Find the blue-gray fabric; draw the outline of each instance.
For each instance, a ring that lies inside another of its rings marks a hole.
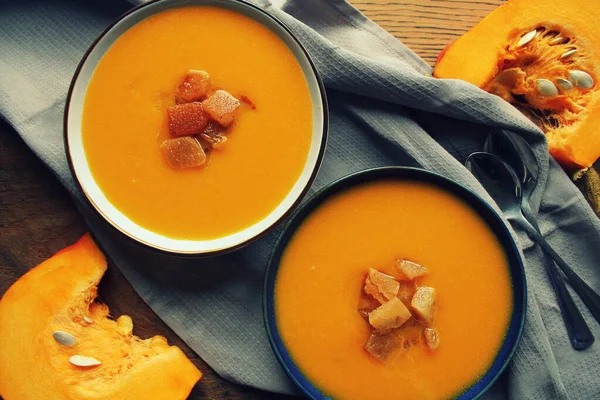
[[[600,291],[600,223],[569,178],[549,156],[543,134],[511,105],[462,81],[433,79],[430,67],[413,52],[343,1],[284,0],[259,3],[287,24],[312,55],[326,86],[330,104],[330,136],[325,159],[311,193],[337,178],[365,168],[390,165],[418,166],[440,173],[468,187],[492,203],[480,185],[461,164],[469,153],[480,149],[491,127],[505,127],[521,134],[534,146],[541,170],[540,184],[534,195],[535,210],[539,210],[539,225],[547,239],[591,286]],[[77,64],[92,40],[117,16],[132,6],[123,0],[87,1],[65,0],[45,1],[0,1],[0,113],[69,190],[98,241],[141,296],[170,327],[223,377],[238,383],[280,393],[297,393],[270,350],[263,324],[261,302],[264,267],[279,230],[244,249],[228,256],[203,260],[177,259],[154,254],[130,243],[94,215],[85,205],[68,169],[62,137],[62,116],[67,89]],[[514,235],[525,256],[528,285],[528,310],[524,335],[508,371],[487,396],[491,398],[532,399],[600,399],[600,343],[580,353],[571,349],[550,282],[545,272],[542,254],[522,232]],[[600,327],[575,295],[575,300],[595,335],[600,339]]]

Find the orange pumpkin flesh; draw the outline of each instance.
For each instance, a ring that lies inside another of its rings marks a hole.
[[[73,399],[166,400],[185,399],[202,374],[178,347],[168,345],[164,337],[156,336],[145,341],[131,334],[132,322],[128,316],[122,316],[115,321],[107,318],[109,311],[105,305],[92,303],[96,296],[97,286],[106,269],[106,260],[89,235],[85,235],[76,244],[61,251],[28,272],[9,288],[0,301],[0,394],[4,400],[52,400]],[[74,355],[82,355],[96,358],[103,364],[93,367],[79,367],[71,364],[69,358]],[[68,332],[77,338],[77,343],[71,347],[63,346],[54,341],[53,334],[56,330]]]
[[[600,155],[600,135],[597,130],[600,125],[600,93],[598,89],[600,58],[600,28],[594,16],[598,15],[598,0],[509,0],[489,15],[470,31],[444,50],[435,67],[434,76],[441,78],[458,78],[472,83],[509,101],[526,114],[546,132],[551,154],[564,166],[570,168],[588,168]],[[592,87],[583,87],[578,79],[575,87],[565,89],[558,84],[563,79],[568,81],[572,71],[584,71],[592,80]],[[538,87],[540,78],[546,80],[557,89],[557,93],[540,94]],[[526,34],[536,30],[536,35],[526,42]]]

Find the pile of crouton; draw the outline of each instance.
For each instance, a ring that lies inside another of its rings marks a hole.
[[[422,341],[429,350],[433,352],[438,348],[440,341],[439,333],[433,326],[434,320],[436,297],[436,291],[433,287],[423,286],[417,286],[416,281],[420,278],[428,274],[428,270],[423,266],[407,260],[397,260],[395,267],[398,277],[391,276],[381,272],[376,269],[370,268],[365,279],[364,292],[362,296],[369,296],[370,300],[374,300],[372,306],[365,306],[368,302],[359,307],[359,313],[369,324],[372,329],[371,334],[365,346],[365,350],[372,356],[381,361],[386,361],[400,349],[408,347],[402,334],[403,327],[417,323],[422,327]]]
[[[241,104],[239,100],[224,90],[212,90],[209,73],[199,70],[189,70],[175,92],[175,105],[168,107],[167,111],[169,132],[172,138],[163,141],[160,146],[160,150],[167,164],[174,169],[198,167],[205,165],[208,160],[207,154],[213,149],[219,149],[223,147],[227,140],[228,129],[235,120],[237,111]]]

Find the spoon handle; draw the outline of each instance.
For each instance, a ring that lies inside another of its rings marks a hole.
[[[583,350],[589,347],[594,343],[595,339],[589,327],[582,316],[565,284],[564,280],[560,274],[560,272],[553,263],[548,260],[545,264],[557,297],[558,302],[566,329],[573,348],[577,350]],[[533,226],[521,215],[520,218],[511,219],[520,226],[537,242],[541,245],[541,241],[545,242],[545,240]]]
[[[521,205],[521,210],[525,218],[537,232],[541,234],[540,229],[537,223],[535,216],[527,199],[523,198]]]
[[[593,290],[590,286],[578,276],[547,242],[543,236],[530,224],[525,223],[528,221],[516,220],[519,224],[528,234],[528,235],[540,245],[548,255],[550,255],[563,272],[569,281],[570,284],[579,296],[596,320],[600,323],[600,295]]]
[[[595,338],[576,305],[565,284],[564,279],[560,276],[560,272],[549,259],[546,263],[551,281],[553,285],[566,329],[573,348],[577,350],[583,350],[588,348],[595,342]]]

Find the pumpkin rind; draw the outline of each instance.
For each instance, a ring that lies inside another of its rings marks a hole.
[[[598,81],[600,62],[600,28],[594,16],[598,16],[598,5],[596,0],[510,0],[498,8],[467,33],[450,45],[439,57],[433,75],[439,78],[455,78],[465,80],[479,87],[491,90],[488,85],[503,67],[503,58],[525,33],[540,27],[567,33],[572,40],[564,46],[576,45],[579,49],[573,57],[567,55],[563,60],[558,57],[552,58],[560,68],[582,69]],[[600,155],[600,137],[597,133],[597,127],[600,120],[600,92],[596,91],[599,82],[595,82],[588,92],[583,93],[586,97],[584,109],[578,112],[575,118],[567,124],[559,117],[557,127],[545,128],[549,144],[550,153],[566,168],[588,168]],[[560,96],[555,96],[546,102],[548,107],[566,107],[561,91]],[[544,65],[541,69],[551,74],[557,71],[550,65]],[[528,51],[525,44],[523,52]]]
[[[201,376],[200,372],[178,347],[168,345],[165,338],[158,336],[143,341],[131,333],[132,323],[130,317],[122,316],[116,321],[108,319],[108,308],[104,305],[92,302],[96,296],[96,287],[106,269],[106,260],[89,235],[85,235],[76,244],[61,251],[28,272],[9,288],[0,301],[0,394],[4,400],[20,400],[155,399],[185,399]],[[74,354],[98,359],[102,364],[90,367],[78,367],[68,361]],[[56,331],[68,332],[77,338],[77,343],[72,346],[61,346],[51,335]]]

